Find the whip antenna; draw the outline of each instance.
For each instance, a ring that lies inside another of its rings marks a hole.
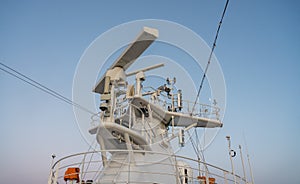
[[[213,44],[209,57],[208,62],[207,64],[202,78],[201,81],[198,91],[197,96],[194,103],[191,114],[193,114],[196,104],[200,95],[200,93],[202,89],[204,81],[205,78],[211,61],[212,55],[216,46],[216,44],[219,33],[222,23],[224,17],[226,12],[229,1],[230,0],[227,0],[225,6],[219,23],[218,28],[216,32],[215,38]]]

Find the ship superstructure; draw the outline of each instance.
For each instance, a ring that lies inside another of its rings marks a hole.
[[[89,131],[96,139],[100,149],[71,155],[61,159],[53,164],[48,184],[65,183],[91,183],[95,184],[114,183],[147,183],[151,184],[168,183],[186,184],[191,183],[244,183],[245,179],[231,172],[209,164],[201,160],[182,156],[176,155],[171,144],[171,140],[178,139],[180,146],[184,146],[186,132],[192,128],[213,128],[222,127],[222,123],[219,117],[219,108],[214,105],[194,104],[183,99],[184,89],[180,90],[173,87],[176,80],[168,78],[160,87],[151,87],[146,90],[143,86],[147,71],[162,67],[162,63],[128,73],[126,71],[137,59],[155,40],[159,35],[159,31],[145,26],[137,37],[125,50],[100,79],[93,91],[100,94],[100,116]],[[126,79],[130,76],[135,76],[135,83],[131,84]]]

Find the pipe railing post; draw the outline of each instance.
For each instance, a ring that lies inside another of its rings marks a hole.
[[[246,184],[247,184],[246,174],[245,170],[244,161],[241,148],[241,145],[239,145],[240,154],[241,160],[243,171],[243,179],[245,183]]]
[[[234,171],[234,166],[232,157],[231,153],[232,151],[231,147],[231,143],[230,136],[226,136],[226,138],[228,141],[228,148],[230,160],[231,162],[232,174],[234,178],[234,184],[236,184],[236,177]]]
[[[53,154],[52,153],[51,158],[52,156],[51,165],[50,169],[51,167],[50,172],[50,173],[48,181],[48,184],[52,184],[53,174],[53,167],[52,169],[54,162],[54,160],[56,156],[57,155]]]

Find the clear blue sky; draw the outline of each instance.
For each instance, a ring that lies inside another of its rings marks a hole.
[[[223,128],[221,129],[214,142],[206,152],[208,162],[220,164],[230,170],[225,135],[231,135],[234,148],[243,143],[243,131],[246,136],[248,147],[252,162],[256,183],[300,183],[299,173],[300,169],[299,147],[300,115],[299,109],[300,97],[300,35],[300,3],[295,0],[282,1],[278,0],[259,1],[231,0],[228,8],[215,53],[219,60],[225,77],[227,90],[227,105]],[[216,0],[210,1],[114,1],[2,1],[0,3],[0,60],[10,66],[70,98],[72,97],[72,81],[77,64],[84,51],[94,39],[104,32],[113,27],[126,22],[141,19],[161,19],[176,22],[189,28],[201,36],[211,46],[225,1]],[[60,157],[72,153],[84,151],[88,148],[81,136],[73,114],[72,107],[0,71],[0,148],[0,177],[2,183],[42,183],[47,181],[52,152]]]

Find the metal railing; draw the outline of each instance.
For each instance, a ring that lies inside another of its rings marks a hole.
[[[188,114],[192,114],[194,116],[204,117],[207,118],[219,120],[220,116],[220,108],[216,106],[207,104],[197,103],[196,104],[193,113],[192,110],[193,107],[194,103],[195,102],[183,100],[183,106],[185,107],[183,112]]]
[[[212,119],[219,120],[220,116],[220,108],[215,105],[204,104],[200,103],[196,103],[194,108],[193,110],[194,102],[186,100],[182,100],[183,104],[182,103],[182,108],[180,111],[181,113],[195,116],[207,118]],[[148,99],[149,102],[156,104],[166,110],[171,110],[167,108],[170,107],[176,103],[172,102],[172,98],[167,96],[163,93],[158,94],[160,95],[155,95],[157,90],[152,87],[144,87],[144,89],[150,89],[150,91],[146,91],[143,96]],[[176,92],[175,94],[174,92],[173,96],[177,96]]]
[[[188,177],[188,183],[199,184],[204,184],[205,182],[203,176],[207,178],[215,178],[217,184],[223,183],[227,184],[236,182],[237,183],[246,183],[242,177],[222,168],[198,160],[183,156],[165,153],[141,150],[103,150],[101,151],[96,151],[84,152],[71,155],[62,158],[56,161],[52,166],[48,182],[48,184],[60,184],[65,183],[64,178],[65,171],[70,167],[75,167],[80,168],[80,172],[78,173],[80,177],[79,184],[83,184],[88,180],[94,180],[93,184],[96,184],[98,177],[104,174],[107,174],[102,162],[101,157],[102,152],[106,153],[123,154],[125,155],[124,159],[116,160],[111,157],[107,160],[110,162],[119,162],[121,166],[126,165],[128,169],[117,169],[116,173],[112,173],[115,179],[119,174],[124,172],[128,174],[128,178],[124,179],[124,181],[116,180],[110,182],[121,183],[138,183],[149,183],[144,180],[136,181],[130,179],[130,174],[148,174],[152,176],[161,177],[173,177],[177,180],[177,184],[182,184],[180,179],[181,175],[178,170],[178,161],[182,161],[188,164],[192,172],[192,177]],[[134,156],[134,154],[141,154],[139,153],[148,154],[155,154],[161,156],[161,158],[171,158],[175,162],[169,163],[149,160],[145,161],[139,161],[135,160],[131,162],[130,156]],[[158,171],[145,171],[141,169],[137,170],[130,168],[132,164],[140,165],[144,164],[147,165],[152,164],[164,166],[168,165],[175,168],[174,172]],[[199,164],[208,168],[208,170],[199,168]]]

